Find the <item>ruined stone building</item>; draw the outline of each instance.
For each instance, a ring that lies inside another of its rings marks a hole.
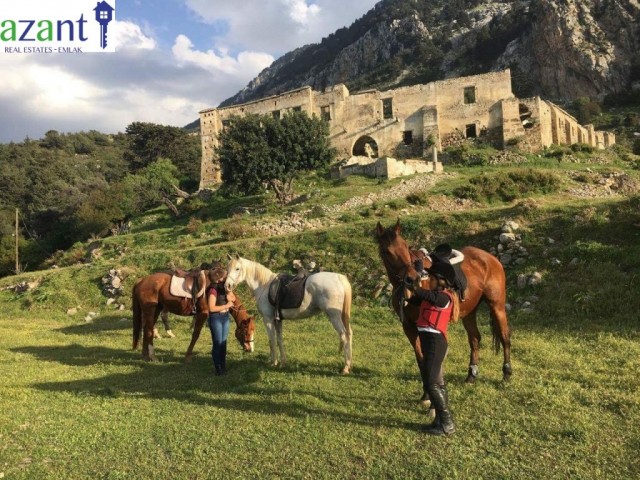
[[[339,160],[354,157],[374,159],[391,157],[425,164],[432,159],[434,148],[438,151],[472,137],[484,137],[499,147],[514,145],[524,151],[537,151],[552,144],[566,144],[583,143],[602,149],[615,143],[614,133],[595,131],[592,125],[581,126],[576,119],[559,107],[538,97],[517,99],[512,92],[510,70],[450,79],[384,91],[370,90],[351,93],[343,83],[318,92],[306,87],[243,104],[220,108],[207,109],[200,112],[202,150],[201,189],[220,182],[220,172],[214,153],[218,134],[225,126],[231,116],[249,113],[268,114],[279,117],[290,111],[304,111],[311,115],[315,114],[329,122],[331,142],[338,151]]]

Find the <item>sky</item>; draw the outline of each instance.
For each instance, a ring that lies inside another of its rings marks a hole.
[[[262,70],[283,54],[302,45],[317,42],[337,29],[350,24],[374,6],[377,0],[116,0],[116,20],[109,25],[109,39],[116,47],[116,53],[55,54],[9,54],[0,49],[0,142],[21,141],[28,137],[39,138],[50,129],[66,132],[96,130],[107,133],[123,131],[130,122],[137,121],[183,126],[198,118],[198,110],[215,106],[241,89]]]

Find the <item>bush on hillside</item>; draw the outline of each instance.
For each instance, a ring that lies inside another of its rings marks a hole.
[[[529,169],[510,172],[501,172],[494,174],[482,174],[469,180],[469,184],[456,188],[453,193],[456,197],[482,201],[492,201],[496,200],[509,201],[535,194],[545,194],[557,191],[560,185],[560,179],[554,174]]]

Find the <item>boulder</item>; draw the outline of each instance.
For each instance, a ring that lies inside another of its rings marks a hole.
[[[531,286],[539,285],[542,281],[542,275],[538,272],[536,272],[530,276],[528,280],[528,284]]]
[[[514,233],[501,233],[499,237],[499,240],[501,244],[510,244],[516,241],[516,237]]]
[[[519,274],[517,277],[517,288],[522,289],[526,287],[528,278],[527,277],[527,276],[523,274]]]

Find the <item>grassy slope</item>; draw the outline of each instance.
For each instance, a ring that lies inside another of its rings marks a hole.
[[[637,314],[640,308],[640,293],[633,275],[640,266],[640,204],[627,199],[571,200],[560,194],[538,199],[538,207],[497,203],[467,212],[441,213],[413,210],[402,218],[407,239],[431,246],[443,239],[490,248],[504,218],[516,219],[523,224],[523,243],[533,255],[529,263],[508,270],[511,303],[537,295],[541,299],[534,314],[512,312],[514,381],[507,385],[500,383],[502,358],[489,353],[488,315],[484,309],[479,317],[485,346],[482,351],[481,378],[474,387],[463,384],[469,353],[462,324],[453,327],[447,375],[458,433],[450,439],[426,439],[415,429],[427,419],[414,402],[420,390],[413,355],[391,311],[370,299],[382,271],[370,233],[377,219],[389,225],[405,205],[363,207],[353,214],[352,221],[329,229],[266,239],[255,238],[219,244],[215,234],[226,224],[227,205],[210,206],[202,237],[185,232],[186,221],[174,225],[162,211],[150,212],[149,223],[138,222],[132,234],[104,240],[102,258],[92,264],[24,275],[44,278],[39,289],[19,296],[1,291],[0,344],[0,472],[8,478],[127,478],[316,477],[569,478],[637,478],[640,467],[636,454],[640,446],[639,391],[640,343]],[[356,299],[353,311],[355,370],[350,378],[336,375],[340,365],[336,336],[324,317],[284,325],[290,365],[281,370],[267,367],[267,338],[259,327],[255,354],[245,355],[233,347],[230,353],[231,374],[222,379],[212,377],[206,331],[197,348],[202,354],[189,366],[180,362],[188,342],[188,319],[174,320],[178,338],[155,341],[161,362],[150,365],[139,361],[139,352],[130,352],[130,314],[108,310],[100,293],[100,278],[110,267],[121,266],[129,275],[125,282],[127,292],[136,277],[169,262],[198,263],[237,249],[282,271],[293,259],[308,255],[326,268],[347,273],[355,286]],[[337,203],[352,193],[387,187],[359,178],[336,185],[314,178],[303,189],[326,192],[312,202]],[[514,286],[517,273],[544,272],[544,284],[521,291]],[[478,169],[460,169],[457,176],[440,182],[432,191],[442,193],[466,181]],[[90,309],[101,313],[93,323],[85,324],[81,316]],[[65,316],[67,307],[80,305],[77,317]],[[552,256],[564,262],[558,268],[550,263]],[[574,256],[580,263],[568,266]],[[0,286],[16,280],[3,279]]]

